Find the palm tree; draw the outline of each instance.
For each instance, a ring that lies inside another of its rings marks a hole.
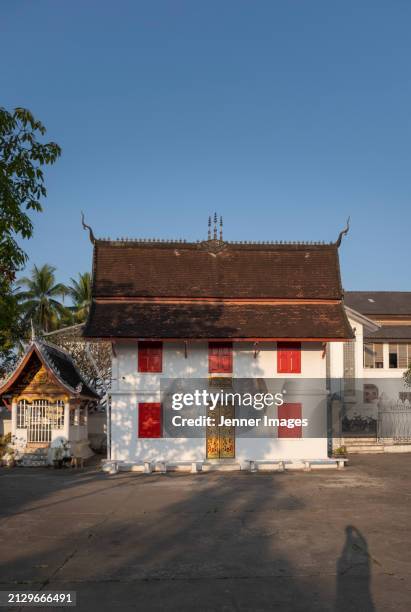
[[[27,290],[18,292],[17,297],[21,305],[22,312],[25,320],[32,319],[34,325],[45,332],[49,331],[58,327],[60,318],[66,314],[67,310],[58,298],[64,298],[68,291],[67,287],[61,283],[56,283],[55,274],[56,267],[46,264],[39,268],[35,265],[32,270],[29,277],[20,278],[18,284],[27,288]]]
[[[71,278],[71,284],[68,288],[68,292],[73,301],[73,305],[72,310],[73,310],[75,319],[80,323],[84,322],[87,318],[91,302],[92,295],[91,284],[91,275],[88,271],[82,274],[78,273],[78,280]]]

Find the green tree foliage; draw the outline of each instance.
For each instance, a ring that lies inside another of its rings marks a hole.
[[[31,238],[33,231],[33,226],[27,211],[42,211],[41,198],[47,196],[44,181],[43,166],[54,163],[61,154],[61,148],[54,142],[44,143],[39,142],[38,137],[44,135],[46,130],[42,123],[34,118],[29,110],[17,107],[12,113],[0,107],[0,274],[2,278],[10,283],[14,280],[16,272],[23,266],[26,260],[26,255],[16,241],[16,237]]]
[[[61,148],[54,142],[43,143],[39,140],[46,132],[45,127],[33,117],[30,111],[17,107],[12,113],[0,106],[0,375],[6,370],[14,355],[13,349],[25,332],[24,321],[19,315],[18,301],[13,291],[13,283],[17,273],[26,262],[26,255],[17,242],[19,238],[31,238],[34,228],[28,212],[42,210],[41,199],[46,196],[43,167],[54,163],[61,154]]]
[[[14,367],[18,357],[17,353],[19,342],[27,333],[27,327],[20,316],[18,302],[14,292],[11,290],[0,292],[0,379]]]
[[[89,272],[86,272],[82,274],[78,273],[78,280],[71,278],[71,284],[68,288],[68,292],[73,302],[72,310],[75,322],[80,323],[84,322],[87,318],[92,298],[91,283],[91,276]]]
[[[61,303],[60,298],[64,298],[68,293],[67,287],[61,283],[56,283],[55,274],[55,267],[46,264],[41,267],[34,266],[29,277],[21,278],[18,282],[20,287],[25,287],[26,291],[21,291],[16,294],[22,311],[23,317],[26,322],[32,320],[34,325],[38,330],[47,332],[57,328],[61,317],[65,315],[67,308]]]

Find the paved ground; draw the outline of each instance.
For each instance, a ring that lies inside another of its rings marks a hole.
[[[276,610],[405,611],[411,610],[411,455],[352,457],[351,466],[344,471],[275,474],[215,473],[200,475],[106,475],[91,468],[84,471],[35,469],[0,469],[0,588],[56,590],[77,590],[79,611],[134,610]]]

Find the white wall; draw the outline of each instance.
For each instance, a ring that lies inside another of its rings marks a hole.
[[[177,342],[163,343],[163,372],[158,374],[139,373],[137,363],[137,342],[133,343],[116,343],[116,356],[113,356],[113,374],[112,393],[123,392],[150,392],[158,389],[161,378],[208,378],[208,343],[198,342],[189,344],[186,359],[183,342]],[[257,347],[256,357],[254,358],[255,348],[253,343],[233,343],[233,377],[240,378],[284,378],[283,374],[277,374],[277,366],[276,343],[260,343]],[[302,343],[301,374],[287,374],[287,378],[324,378],[326,374],[326,362],[323,352],[322,343]]]
[[[117,342],[113,359],[113,371],[111,421],[112,459],[139,462],[147,460],[158,461],[200,461],[206,458],[206,438],[138,439],[138,402],[160,402],[160,380],[166,378],[208,378],[208,342],[193,342],[188,344],[187,359],[183,342],[163,343],[163,372],[158,374],[139,373],[137,364],[138,343]],[[315,388],[325,389],[326,363],[322,343],[302,343],[301,374],[277,374],[276,343],[260,343],[255,347],[253,343],[233,343],[233,378],[298,379],[316,379]],[[236,460],[255,459],[322,458],[327,456],[327,438],[315,439],[311,438],[288,440],[274,438],[246,438],[236,437]],[[316,420],[326,422],[326,408],[318,410],[317,390],[310,399],[304,396],[303,409],[303,418],[313,413],[309,403],[316,407]]]
[[[5,436],[10,433],[12,432],[12,422],[11,417],[9,418],[0,418],[0,436]]]

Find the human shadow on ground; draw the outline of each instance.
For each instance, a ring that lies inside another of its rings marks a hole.
[[[371,571],[372,559],[369,553],[368,548],[367,541],[359,529],[352,525],[347,525],[345,530],[346,536],[344,546],[336,566],[337,571],[336,602],[335,608],[336,612],[347,612],[347,610],[356,609],[366,612],[373,612],[375,609],[371,593]]]

